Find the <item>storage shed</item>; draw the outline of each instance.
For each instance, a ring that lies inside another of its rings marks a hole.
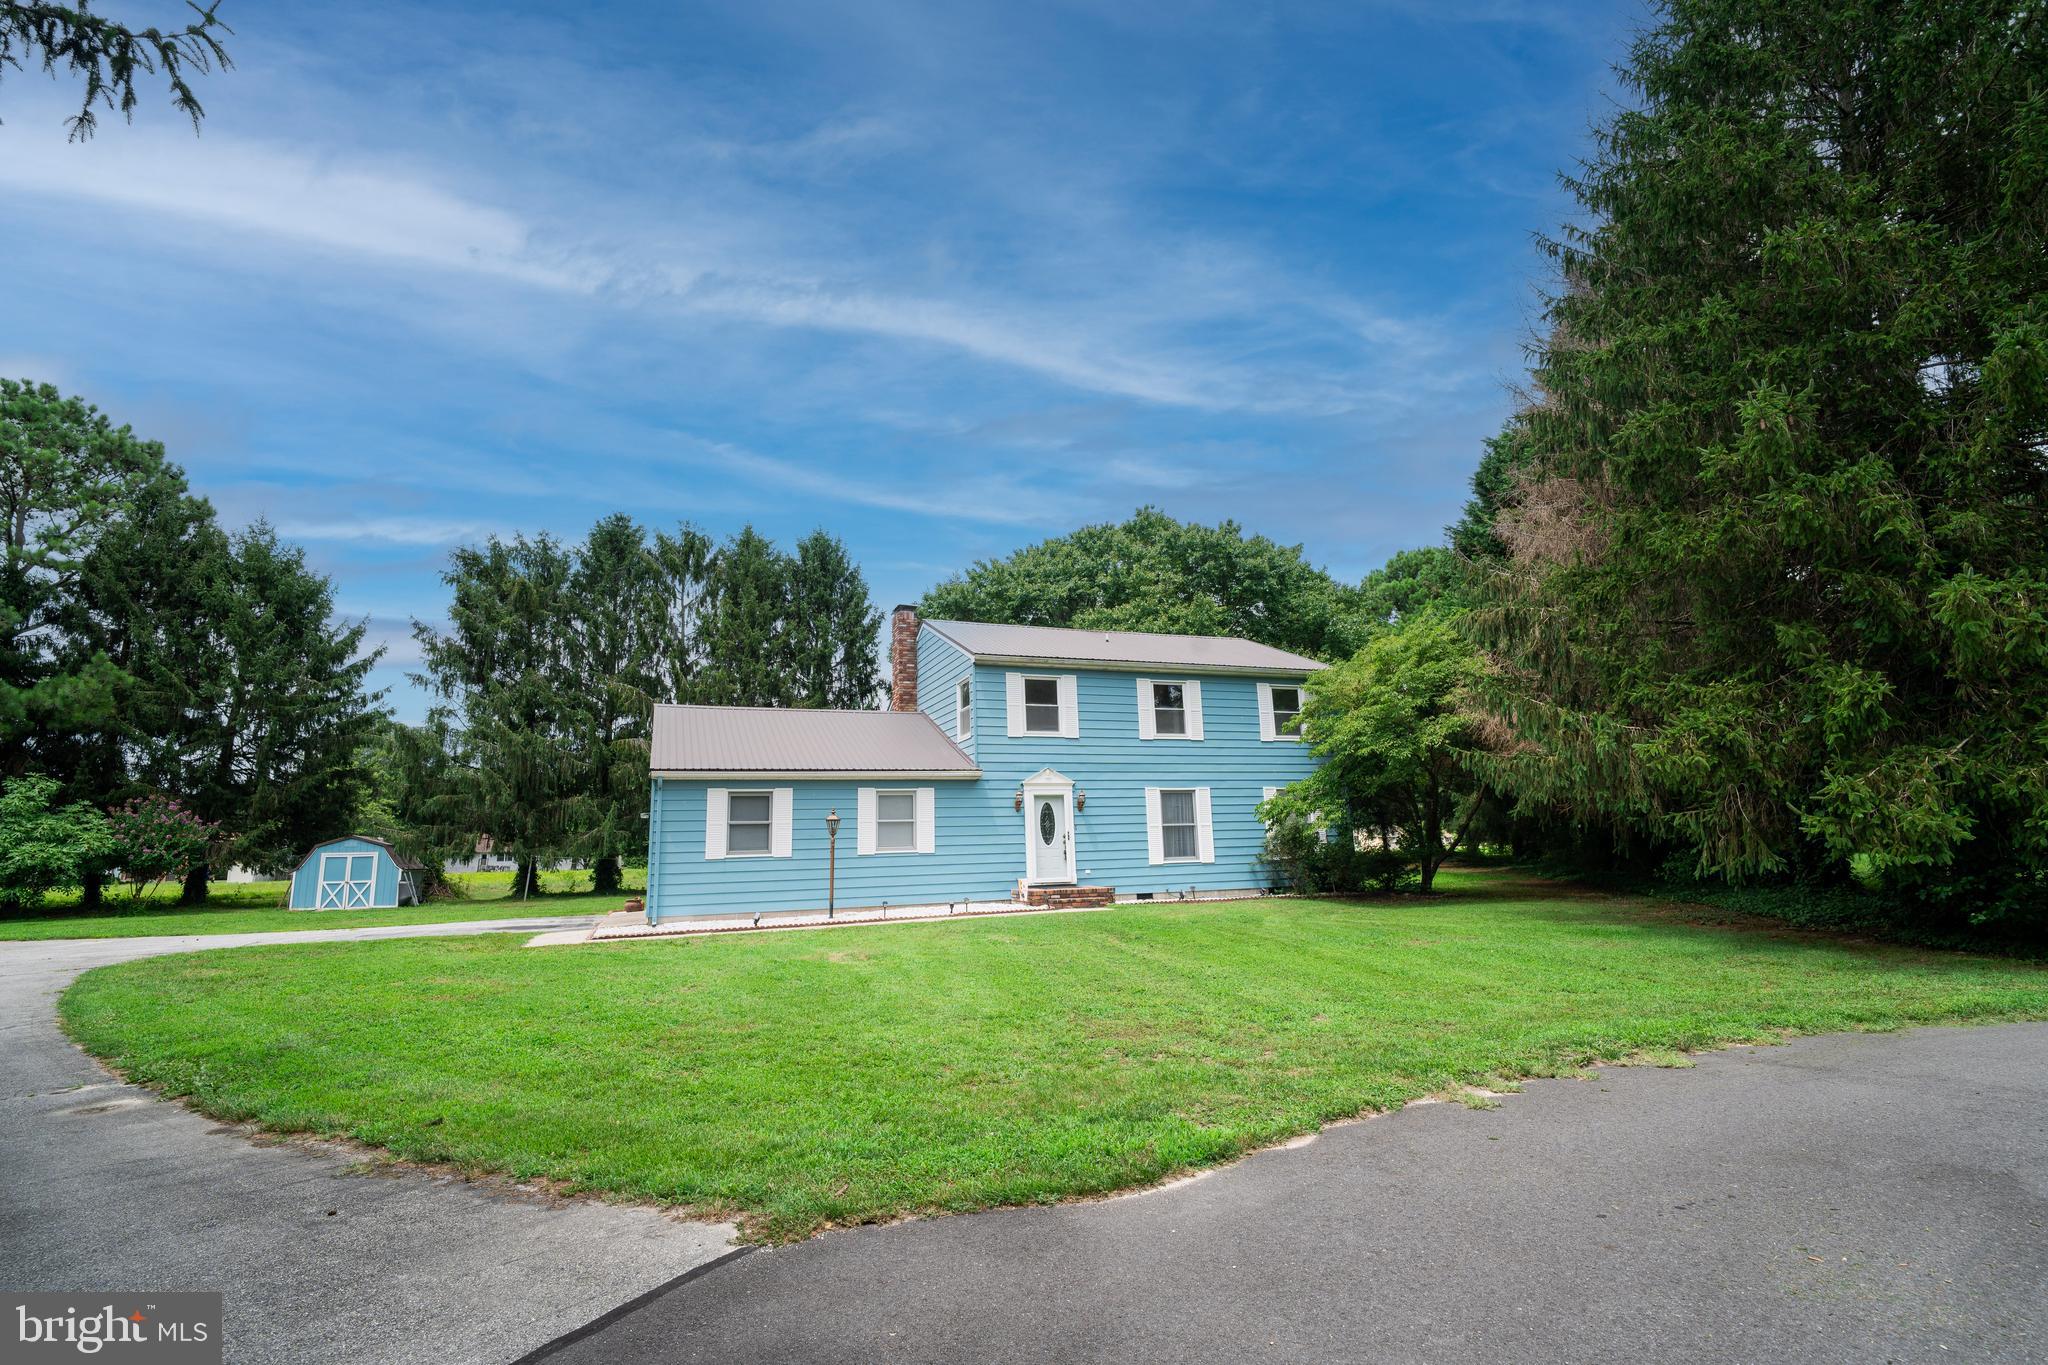
[[[368,836],[350,835],[316,843],[293,873],[289,904],[292,909],[316,910],[382,908],[419,903],[420,863],[399,853],[390,842]]]

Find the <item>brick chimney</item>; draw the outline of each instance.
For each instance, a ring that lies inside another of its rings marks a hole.
[[[917,639],[919,619],[915,605],[904,604],[895,607],[892,616],[892,631],[890,659],[892,681],[891,710],[912,711],[917,710]]]

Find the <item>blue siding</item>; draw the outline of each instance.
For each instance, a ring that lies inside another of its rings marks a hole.
[[[1309,774],[1317,762],[1304,743],[1260,740],[1256,679],[1198,675],[1202,688],[1204,739],[1139,739],[1135,674],[1067,669],[1028,670],[1075,674],[1080,717],[1079,738],[1009,737],[1007,728],[1005,667],[978,665],[976,699],[988,722],[978,722],[982,783],[1002,792],[1004,813],[1018,847],[1011,863],[1021,869],[1021,816],[1009,811],[1009,796],[1024,779],[1049,766],[1061,772],[1086,793],[1086,807],[1075,816],[1077,878],[1084,884],[1113,886],[1119,893],[1235,889],[1262,886],[1270,879],[1260,862],[1265,830],[1256,813],[1267,786],[1284,786]],[[1211,787],[1214,863],[1148,863],[1146,787]],[[1172,682],[1177,675],[1158,670],[1144,676]]]
[[[370,853],[376,858],[371,908],[392,908],[398,905],[400,870],[386,849],[362,839],[348,838],[321,845],[311,850],[293,874],[289,906],[294,909],[318,909],[318,886],[321,855],[332,853]]]
[[[762,782],[792,788],[792,857],[704,859],[706,790],[747,784],[667,779],[654,784],[650,822],[649,908],[662,917],[823,907],[826,898],[826,811],[840,812],[837,904],[848,907],[1007,898],[1025,871],[1024,815],[1012,807],[1021,781],[1050,766],[1074,781],[1087,803],[1074,817],[1077,879],[1129,893],[1253,888],[1269,880],[1259,860],[1265,833],[1256,811],[1267,786],[1283,786],[1308,774],[1317,762],[1304,744],[1260,740],[1256,679],[1201,675],[1204,740],[1140,740],[1134,673],[1057,669],[1076,676],[1081,733],[1077,739],[1008,736],[1005,667],[974,665],[975,737],[971,749],[985,775],[978,781],[900,783],[934,788],[935,853],[858,855],[857,788],[892,785],[884,780]],[[1210,787],[1215,862],[1149,864],[1145,787]],[[920,706],[951,735],[955,683],[969,664],[957,648],[926,631],[919,636]],[[1145,676],[1174,680],[1161,670]]]
[[[986,718],[979,686],[973,692],[973,712],[974,734],[964,741],[957,736],[958,683],[972,668],[972,660],[964,651],[929,628],[921,628],[917,639],[918,709],[933,719],[940,729],[972,758],[976,755],[978,737]]]

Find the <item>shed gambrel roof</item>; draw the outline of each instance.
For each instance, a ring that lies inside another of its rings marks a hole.
[[[352,834],[327,839],[311,846],[298,866],[303,866],[315,853],[336,843],[355,841],[375,845],[386,851],[401,870],[414,871],[425,870],[420,861],[400,852],[392,842],[378,837],[360,834]]]
[[[1306,656],[1239,638],[1126,632],[1110,632],[927,619],[922,623],[981,662],[1071,664],[1113,668],[1158,667],[1213,672],[1298,675],[1323,669],[1327,665]]]
[[[980,775],[975,763],[922,712],[763,708],[658,704],[654,709],[650,764],[653,776],[755,775],[763,777],[778,774],[833,776],[873,775],[975,778]]]

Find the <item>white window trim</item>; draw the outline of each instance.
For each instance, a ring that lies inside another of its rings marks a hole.
[[[1298,702],[1305,702],[1305,686],[1296,683],[1276,684],[1269,682],[1258,682],[1257,687],[1259,714],[1260,740],[1267,742],[1302,742],[1305,738],[1299,728],[1292,731],[1281,731],[1278,726],[1274,710],[1273,690],[1276,686],[1296,691]]]
[[[956,686],[956,739],[964,741],[973,738],[973,682],[971,674],[961,679]]]
[[[1204,728],[1201,685],[1200,680],[1140,677],[1136,681],[1136,698],[1138,710],[1138,732],[1141,740],[1182,741],[1201,741],[1204,737]],[[1182,687],[1184,734],[1159,733],[1157,726],[1157,710],[1152,688],[1162,684]]]
[[[1078,688],[1076,675],[1035,672],[1011,672],[1006,674],[1006,692],[1008,731],[1011,738],[1043,739],[1079,737]],[[1055,682],[1058,712],[1058,730],[1031,730],[1026,727],[1027,713],[1024,684],[1027,680]]]
[[[1208,864],[1215,862],[1213,827],[1213,808],[1211,788],[1203,786],[1176,788],[1149,787],[1145,788],[1148,862],[1152,865],[1177,865]],[[1197,850],[1194,858],[1167,858],[1164,852],[1164,828],[1162,814],[1162,796],[1165,791],[1189,791],[1193,792]]]
[[[912,787],[863,787],[858,790],[858,853],[862,856],[890,856],[913,855],[931,850],[924,847],[923,833],[924,817],[931,800],[932,789]],[[883,821],[879,815],[880,799],[885,796],[906,796],[912,799],[912,812],[908,821],[890,820],[889,824],[910,824],[910,845],[902,848],[882,848],[879,837]]]
[[[788,787],[739,787],[735,788],[706,788],[706,830],[704,858],[708,860],[767,858],[790,858],[793,852],[793,789]],[[765,852],[734,852],[729,849],[730,800],[733,795],[764,795],[770,798],[770,848]]]

